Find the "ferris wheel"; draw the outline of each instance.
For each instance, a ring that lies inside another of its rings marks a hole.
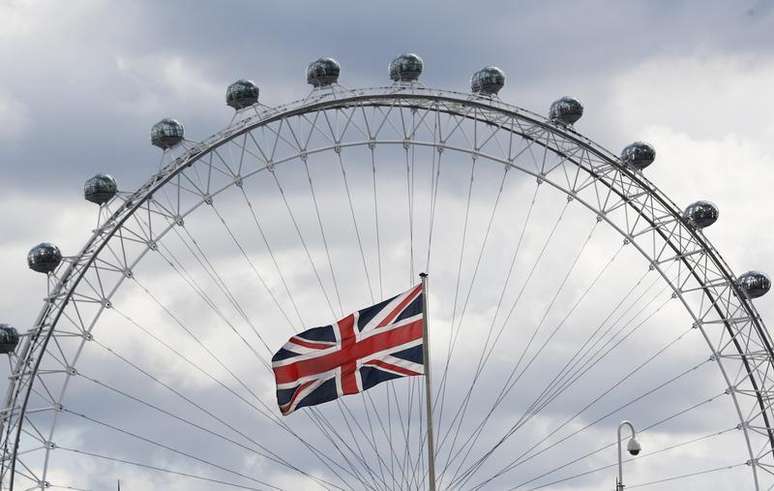
[[[151,128],[151,142],[162,150],[161,166],[135,191],[122,190],[111,176],[100,174],[86,181],[83,196],[97,206],[97,226],[80,251],[64,254],[53,244],[41,243],[28,253],[29,268],[46,276],[45,301],[30,329],[0,325],[0,350],[9,355],[9,384],[2,415],[1,489],[115,489],[117,480],[127,489],[420,489],[429,488],[424,377],[408,377],[285,416],[277,408],[271,357],[289,337],[309,327],[321,326],[415,286],[422,271],[429,274],[428,342],[432,349],[431,407],[437,489],[595,489],[612,483],[616,424],[625,417],[636,421],[644,451],[627,465],[628,486],[658,489],[771,489],[774,485],[774,357],[772,339],[752,301],[770,290],[769,277],[755,270],[736,276],[704,233],[720,217],[716,205],[702,200],[681,209],[644,176],[657,155],[651,145],[638,141],[613,154],[575,130],[584,108],[575,98],[561,97],[543,116],[504,102],[498,95],[506,80],[503,70],[490,65],[473,74],[470,94],[430,88],[420,83],[423,59],[410,53],[391,61],[388,86],[352,90],[339,83],[340,64],[324,57],[307,66],[307,81],[313,88],[304,98],[284,105],[264,106],[255,83],[241,79],[227,88],[226,101],[236,112],[226,128],[199,143],[186,139],[182,123],[165,118]]]

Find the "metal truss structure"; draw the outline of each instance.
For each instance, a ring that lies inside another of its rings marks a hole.
[[[618,231],[624,244],[637,249],[666,282],[693,319],[693,327],[700,331],[727,387],[747,443],[748,463],[758,488],[774,480],[774,437],[772,401],[774,386],[772,340],[757,310],[738,286],[736,276],[702,232],[685,221],[679,208],[639,171],[627,167],[617,156],[576,132],[571,126],[562,125],[492,97],[425,88],[418,85],[397,83],[389,87],[350,90],[339,87],[316,89],[306,98],[280,107],[255,106],[241,110],[228,127],[200,143],[186,141],[166,153],[162,167],[134,192],[123,192],[101,209],[97,227],[79,253],[66,257],[62,265],[48,277],[49,289],[40,314],[13,357],[11,382],[2,411],[2,489],[46,488],[49,463],[58,450],[56,429],[70,381],[78,375],[78,361],[103,311],[111,308],[111,299],[146,254],[153,253],[162,238],[198,208],[210,205],[223,190],[236,186],[258,173],[273,173],[277,167],[292,161],[303,161],[319,152],[347,152],[350,147],[367,147],[373,152],[381,146],[430,147],[438,153],[457,152],[533,176],[541,185],[554,187]],[[237,164],[223,156],[227,147],[241,156]],[[308,146],[313,136],[328,143]],[[519,157],[529,153],[534,156],[529,162]]]

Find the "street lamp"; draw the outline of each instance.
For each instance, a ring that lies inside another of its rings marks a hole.
[[[616,483],[616,491],[623,491],[624,487],[622,475],[622,459],[621,440],[622,442],[621,432],[624,427],[628,427],[631,432],[631,437],[627,444],[627,450],[633,457],[639,454],[641,450],[641,446],[636,437],[636,432],[634,426],[629,421],[625,420],[620,423],[617,430],[618,460],[618,477]]]

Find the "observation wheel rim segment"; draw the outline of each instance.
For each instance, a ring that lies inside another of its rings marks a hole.
[[[134,192],[124,198],[124,203],[95,231],[77,256],[67,258],[68,265],[61,277],[51,276],[56,282],[21,348],[6,399],[6,417],[0,422],[4,435],[3,476],[10,472],[10,485],[12,489],[16,471],[17,453],[29,399],[41,361],[63,312],[84,277],[106,245],[134,214],[152,199],[153,195],[186,169],[227,143],[258,128],[295,116],[329,110],[380,106],[441,112],[479,121],[534,142],[587,172],[594,180],[616,193],[615,182],[609,182],[597,172],[605,165],[656,200],[670,214],[670,220],[651,226],[677,254],[675,258],[687,267],[723,320],[724,327],[732,337],[747,374],[742,380],[749,378],[761,410],[757,416],[745,418],[737,400],[737,392],[722,363],[724,355],[720,355],[705,331],[704,326],[683,297],[683,292],[673,284],[652,257],[631,237],[631,233],[617,226],[607,214],[575,196],[575,191],[564,187],[541,173],[518,167],[514,163],[471,149],[453,147],[437,142],[376,140],[347,145],[398,144],[423,145],[463,152],[506,165],[537,178],[580,202],[631,242],[659,273],[681,300],[701,331],[729,387],[746,440],[756,487],[758,487],[757,467],[767,467],[758,460],[771,451],[755,453],[750,442],[751,421],[761,418],[765,424],[757,429],[767,432],[770,447],[774,449],[774,437],[764,396],[769,391],[765,376],[761,379],[750,365],[751,357],[737,338],[733,324],[734,318],[727,316],[714,293],[718,285],[730,288],[733,294],[729,301],[738,301],[764,350],[765,359],[762,364],[773,364],[772,345],[763,322],[754,306],[740,289],[728,265],[704,235],[683,222],[680,211],[673,202],[641,174],[633,172],[612,153],[568,127],[554,123],[539,115],[504,103],[497,98],[415,87],[383,88],[327,91],[283,106],[265,109],[262,113],[232,122],[230,126],[201,143],[193,145],[154,175]],[[465,112],[467,107],[500,115],[511,121],[522,121],[566,142],[571,142],[605,163],[596,168],[586,168],[579,159],[563,154],[561,149],[550,147],[548,138],[544,141],[485,118],[477,112]],[[680,234],[687,233],[718,270],[725,284],[708,284],[683,254],[681,245],[673,242],[674,234],[660,228],[671,224],[680,229]],[[209,196],[214,196],[244,178],[268,168],[253,169]],[[638,210],[626,194],[619,194],[625,205],[646,219],[643,209]],[[70,376],[76,374],[74,365],[64,382],[57,405],[61,405]],[[131,266],[137,264],[151,248],[148,243]],[[45,441],[45,464],[53,447]],[[102,305],[91,324],[95,325],[106,306]],[[204,198],[184,213],[191,213],[205,202]],[[124,281],[123,276],[108,295],[113,295]],[[290,161],[309,151],[305,150],[282,161]],[[171,223],[157,238],[163,237],[175,224]],[[330,152],[334,145],[314,150]],[[54,432],[56,413],[50,432]],[[79,351],[87,340],[83,338]]]

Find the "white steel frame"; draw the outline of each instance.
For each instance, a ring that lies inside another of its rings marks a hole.
[[[408,145],[434,147],[438,152],[455,151],[515,168],[567,194],[568,199],[581,203],[622,235],[624,243],[636,248],[665,280],[692,317],[694,327],[702,332],[734,403],[745,438],[756,489],[763,487],[763,475],[774,475],[772,409],[774,357],[770,335],[753,304],[742,293],[730,268],[702,232],[686,224],[678,207],[641,173],[625,167],[617,156],[571,129],[496,99],[397,83],[390,87],[350,90],[339,88],[316,90],[304,99],[277,108],[257,105],[239,112],[228,127],[201,143],[186,142],[166,153],[160,171],[133,193],[121,193],[109,204],[101,208],[97,228],[78,254],[68,257],[48,279],[49,290],[41,312],[12,359],[12,375],[0,422],[3,454],[0,486],[13,489],[15,475],[23,475],[44,489],[49,459],[56,448],[55,428],[69,380],[77,374],[77,360],[103,310],[111,307],[111,298],[147,252],[155,249],[157,241],[198,207],[210,203],[217,194],[258,172],[272,172],[274,166],[319,152],[336,151],[355,146]],[[529,168],[515,161],[513,139],[523,137],[558,159],[557,163]],[[264,164],[258,168],[231,168],[218,152],[225,145],[234,145]],[[452,137],[454,122],[462,118],[474,121],[482,130],[473,135],[472,145],[461,145]],[[308,130],[327,134],[329,145],[306,149],[302,134],[295,134],[291,121],[305,121]],[[435,118],[446,123],[447,135],[440,134],[437,142],[415,139],[416,128]],[[397,128],[376,120],[378,114],[386,120],[391,111],[413,111],[415,124]],[[192,166],[198,166],[208,178],[206,188],[200,188],[187,174]],[[348,121],[344,128],[334,129],[322,120],[334,113]],[[59,344],[65,338],[80,338],[77,351],[67,354]],[[176,201],[173,209],[154,198],[163,187]],[[667,276],[662,266],[677,261],[677,280]],[[271,136],[262,143],[252,133],[260,129]],[[33,457],[43,462],[42,469],[24,464]],[[369,117],[365,108],[376,108]]]

